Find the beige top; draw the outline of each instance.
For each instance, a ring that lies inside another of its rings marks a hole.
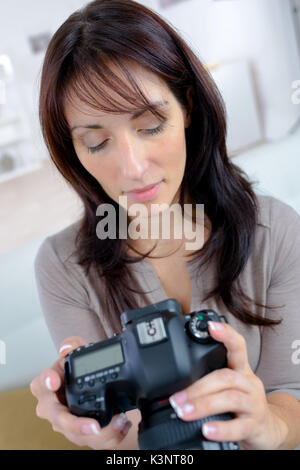
[[[212,263],[203,268],[200,274],[196,275],[196,267],[192,260],[187,265],[191,278],[192,291],[191,312],[205,308],[210,308],[225,316],[233,327],[246,338],[249,362],[255,374],[263,381],[267,393],[278,391],[291,394],[300,401],[300,217],[294,209],[273,197],[258,195],[259,207],[259,215],[255,239],[255,246],[240,277],[241,285],[248,296],[262,304],[282,306],[274,311],[257,308],[257,312],[277,319],[283,318],[282,323],[274,328],[245,325],[228,312],[223,304],[213,299],[203,302],[206,292],[214,286],[214,267]],[[110,314],[105,309],[103,286],[92,270],[87,278],[84,274],[83,268],[77,264],[74,240],[79,221],[54,235],[47,237],[40,247],[35,262],[36,279],[41,306],[52,338],[57,349],[65,338],[75,335],[81,336],[88,342],[100,341],[112,336],[116,332],[110,321]],[[152,290],[146,297],[149,304],[159,302],[167,297],[150,263],[143,261],[130,266],[145,291]],[[146,305],[138,299],[140,307]]]

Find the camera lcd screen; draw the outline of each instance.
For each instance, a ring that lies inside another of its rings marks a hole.
[[[124,359],[122,351],[121,345],[119,342],[112,345],[88,353],[73,359],[73,365],[74,377],[76,378],[84,375],[93,373],[109,367],[113,367],[124,362]]]

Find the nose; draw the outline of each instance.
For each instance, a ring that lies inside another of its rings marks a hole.
[[[145,152],[146,152],[145,148],[142,142],[138,142],[136,137],[124,132],[119,140],[119,144],[118,153],[120,156],[120,169],[122,177],[132,181],[136,180],[140,181],[142,180],[142,176],[145,172],[147,170],[148,164]]]

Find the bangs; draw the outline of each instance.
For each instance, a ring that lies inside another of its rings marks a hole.
[[[162,122],[166,122],[167,117],[162,110],[149,101],[137,83],[130,71],[130,64],[128,59],[120,60],[114,57],[104,58],[102,53],[101,58],[88,56],[85,55],[84,60],[77,56],[73,57],[67,68],[63,71],[59,95],[62,100],[62,111],[66,102],[70,103],[77,109],[82,111],[78,106],[75,101],[79,100],[83,103],[96,110],[114,114],[132,113],[142,110],[148,110],[158,117]],[[117,74],[113,71],[114,67],[118,72]]]

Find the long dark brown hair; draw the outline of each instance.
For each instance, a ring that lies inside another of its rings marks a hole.
[[[48,46],[42,70],[40,96],[40,121],[44,139],[52,159],[59,171],[75,190],[83,203],[84,213],[76,239],[78,263],[84,267],[87,275],[93,265],[106,287],[106,306],[115,329],[120,332],[120,312],[139,307],[135,294],[144,295],[131,274],[128,264],[144,259],[151,251],[138,257],[130,257],[126,251],[127,241],[120,238],[99,240],[96,235],[96,227],[100,220],[95,211],[100,204],[109,203],[115,207],[118,222],[121,207],[106,194],[99,183],[81,164],[74,150],[70,130],[64,114],[64,105],[67,99],[72,100],[72,92],[89,106],[113,113],[126,113],[147,107],[163,121],[164,115],[152,107],[130,73],[130,63],[139,64],[163,79],[183,107],[188,109],[187,90],[192,90],[193,103],[190,126],[186,131],[187,161],[180,192],[181,208],[187,191],[193,203],[204,204],[205,212],[211,223],[211,234],[203,248],[194,256],[201,266],[215,258],[217,268],[216,284],[203,301],[213,296],[219,296],[232,314],[246,324],[272,326],[281,322],[265,318],[249,309],[250,302],[260,307],[272,308],[253,301],[243,292],[239,282],[239,276],[246,264],[254,244],[258,210],[258,201],[246,174],[228,158],[226,146],[226,123],[224,102],[212,78],[201,62],[175,30],[151,10],[138,3],[128,0],[96,0],[71,15],[56,32]],[[101,83],[115,92],[128,103],[128,108],[113,100],[109,93],[105,94],[101,88]],[[115,74],[110,65],[116,66],[123,74],[124,80]]]

